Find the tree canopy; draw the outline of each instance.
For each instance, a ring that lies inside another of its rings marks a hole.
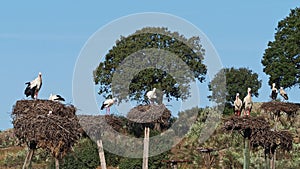
[[[263,71],[270,76],[269,80],[269,84],[276,83],[277,86],[280,86],[285,88],[300,84],[300,78],[299,80],[300,74],[300,11],[299,7],[291,10],[290,15],[278,22],[278,27],[277,25],[275,36],[275,40],[268,43],[268,47],[265,52],[261,61],[264,67]]]
[[[233,104],[234,101],[237,93],[241,94],[240,95],[241,101],[247,94],[247,90],[249,86],[252,90],[252,94],[256,97],[260,96],[259,95],[258,91],[261,87],[261,85],[262,81],[258,79],[258,75],[257,73],[253,73],[252,70],[245,68],[241,68],[237,69],[232,67],[233,68],[225,68],[221,70],[209,84],[209,90],[212,91],[212,95],[208,96],[209,99],[214,101],[218,103],[223,99],[219,99],[225,97],[225,104]],[[226,76],[226,89],[222,88],[219,87],[220,81],[224,81]],[[225,73],[225,78],[224,76]]]
[[[206,66],[203,64],[204,52],[199,37],[195,36],[187,38],[177,32],[171,32],[166,28],[148,27],[137,31],[133,34],[126,37],[122,36],[121,37],[105,56],[104,62],[101,62],[94,72],[94,78],[95,84],[100,86],[98,94],[105,96],[111,94],[120,100],[118,101],[127,100],[128,95],[131,100],[144,101],[145,99],[145,92],[156,88],[168,98],[185,99],[189,96],[189,83],[197,79],[201,82],[204,81],[207,70]],[[125,94],[124,90],[128,90]],[[192,75],[187,72],[192,72]]]

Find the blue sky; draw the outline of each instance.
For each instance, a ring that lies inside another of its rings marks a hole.
[[[192,1],[164,0],[140,1],[136,0],[124,1],[82,1],[78,2],[72,1],[59,1],[55,0],[46,2],[34,1],[15,1],[1,1],[0,6],[0,58],[1,91],[0,98],[0,130],[12,127],[10,115],[13,106],[17,100],[26,98],[23,93],[25,86],[25,82],[29,81],[36,77],[39,71],[43,73],[43,86],[40,93],[40,98],[48,98],[51,93],[58,93],[65,97],[68,103],[72,103],[72,81],[75,64],[82,48],[92,34],[107,24],[121,17],[137,13],[150,12],[159,12],[168,13],[185,19],[199,28],[210,40],[216,49],[225,67],[247,67],[258,73],[263,82],[259,98],[254,98],[254,101],[269,101],[270,88],[267,84],[268,78],[262,71],[261,59],[268,42],[273,39],[277,22],[287,16],[292,8],[299,7],[299,2],[295,1],[270,0],[260,1],[218,1],[214,0],[208,1]],[[287,89],[292,102],[298,102],[299,88]]]

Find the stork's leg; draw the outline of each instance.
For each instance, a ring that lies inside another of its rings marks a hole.
[[[35,96],[35,100],[37,100],[38,96],[38,92],[36,92]]]
[[[246,115],[249,116],[250,116],[250,109],[248,108],[246,112]]]
[[[109,115],[110,113],[110,107],[107,107],[106,110],[106,115]]]
[[[154,100],[151,100],[151,104],[154,105]]]

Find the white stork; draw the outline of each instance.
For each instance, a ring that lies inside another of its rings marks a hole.
[[[245,106],[245,110],[244,115],[250,116],[250,114],[252,107],[253,104],[251,94],[251,88],[248,88],[248,93],[247,95],[243,100]]]
[[[272,100],[276,100],[278,93],[278,91],[276,87],[274,86],[277,84],[273,83],[272,85],[272,89],[271,96]]]
[[[284,91],[283,87],[280,87],[280,95],[286,100],[288,100],[288,96],[286,92]]]
[[[57,94],[54,95],[52,94],[51,93],[48,100],[57,101],[65,101],[65,99],[59,95]]]
[[[37,99],[38,97],[39,90],[41,89],[42,85],[42,76],[41,72],[39,73],[37,78],[30,82],[24,83],[28,85],[27,86],[24,92],[24,94],[27,96],[25,97],[31,96],[32,99]]]
[[[236,96],[236,98],[234,102],[234,107],[235,115],[240,116],[241,111],[242,107],[242,102],[240,98],[239,97],[239,93],[237,93]]]
[[[102,111],[105,107],[106,109],[106,114],[110,114],[110,108],[116,101],[117,103],[117,99],[115,98],[111,99],[108,99],[104,101],[101,107],[101,109]]]
[[[153,104],[154,102],[155,101],[152,99],[156,99],[156,91],[155,93],[156,89],[157,88],[153,88],[153,90],[147,92],[146,95],[148,99],[150,102],[151,103]]]

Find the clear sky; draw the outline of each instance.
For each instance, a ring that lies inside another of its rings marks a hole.
[[[159,0],[145,1],[136,0],[120,1],[113,0],[107,1],[73,1],[69,0],[61,1],[54,0],[45,2],[35,1],[13,1],[1,1],[0,6],[0,58],[1,91],[0,98],[0,130],[12,128],[10,114],[16,101],[25,98],[23,92],[26,87],[24,83],[35,78],[39,72],[43,72],[43,86],[40,93],[40,98],[48,98],[51,93],[59,93],[66,99],[68,103],[72,103],[72,81],[74,68],[79,53],[90,36],[100,28],[114,20],[131,14],[147,12],[159,12],[168,13],[185,19],[201,29],[214,45],[225,67],[247,67],[258,73],[263,82],[259,98],[254,98],[254,101],[269,101],[270,88],[267,83],[268,78],[262,71],[261,59],[268,42],[273,39],[277,22],[287,16],[292,8],[299,7],[299,1],[266,0],[262,1],[243,1],[237,0],[219,1],[215,0],[205,1],[196,0],[192,1],[167,0],[163,1]],[[299,88],[287,89],[292,102],[298,102]]]

